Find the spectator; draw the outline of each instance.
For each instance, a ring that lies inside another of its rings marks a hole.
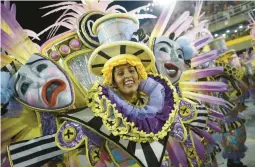
[[[230,15],[234,13],[234,6],[232,5],[230,5],[229,8]]]

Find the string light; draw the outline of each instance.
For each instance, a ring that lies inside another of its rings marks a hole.
[[[163,6],[170,3],[175,3],[176,0],[153,0],[153,2],[160,5],[161,6]]]
[[[153,3],[149,3],[147,4],[145,9],[143,9],[145,13],[149,12],[153,12],[154,5],[155,7],[157,4],[157,2],[151,2]]]
[[[153,12],[153,8],[159,5],[162,6],[163,6],[170,3],[175,3],[176,0],[153,0],[153,2],[147,4],[145,10],[144,8],[145,13],[149,12]]]

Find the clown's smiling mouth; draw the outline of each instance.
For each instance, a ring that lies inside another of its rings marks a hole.
[[[55,106],[56,105],[57,97],[61,91],[65,90],[66,89],[66,85],[64,81],[59,79],[54,79],[49,81],[43,86],[42,93],[42,98],[45,104],[46,104],[51,107]]]
[[[164,63],[164,66],[169,77],[173,78],[177,76],[179,68],[173,64],[171,63]]]

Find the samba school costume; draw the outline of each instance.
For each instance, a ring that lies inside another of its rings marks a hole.
[[[168,158],[164,158],[167,142],[169,143],[168,151],[172,166],[200,166],[209,160],[204,142],[214,143],[213,139],[210,134],[206,131],[208,127],[216,132],[220,129],[212,118],[222,118],[222,115],[209,109],[205,106],[192,100],[207,102],[211,100],[216,104],[224,105],[225,101],[219,98],[195,93],[202,90],[196,88],[193,82],[186,84],[194,85],[193,89],[183,89],[177,90],[167,78],[154,72],[155,59],[153,53],[146,45],[138,42],[147,40],[138,38],[137,42],[129,41],[139,33],[139,21],[133,16],[126,14],[98,14],[98,12],[90,12],[85,14],[79,22],[81,26],[78,32],[70,31],[55,37],[42,46],[41,54],[35,54],[37,51],[35,46],[24,43],[23,48],[28,57],[24,64],[10,80],[10,87],[13,91],[15,99],[23,105],[23,110],[34,116],[25,119],[35,120],[34,126],[24,122],[28,128],[24,132],[17,130],[20,137],[16,140],[10,140],[11,144],[8,148],[9,159],[12,166],[40,166],[52,160],[71,166],[73,160],[76,166],[82,166],[86,162],[90,166],[105,165],[110,161],[117,166],[169,166]],[[119,89],[113,86],[113,74],[114,68],[126,64],[135,67],[141,80],[136,98],[129,101],[123,98]],[[1,29],[1,33],[6,35],[3,49],[12,55],[19,55],[15,46],[7,43],[11,41],[15,42],[15,36],[10,36]],[[204,76],[221,73],[223,69],[219,68],[208,72],[191,71],[194,76],[189,76],[190,72],[186,74],[186,81]],[[15,33],[13,23],[18,24],[8,16],[2,18]],[[95,22],[92,27],[83,27],[90,18]],[[215,86],[208,83],[207,87],[202,83],[204,91]],[[91,30],[95,33],[94,39],[87,36]],[[32,127],[37,130],[37,134],[31,134]],[[216,82],[223,87],[222,92],[226,88],[225,84]],[[31,42],[26,36],[22,36],[27,42]],[[6,129],[8,129],[8,123],[6,123]],[[164,12],[168,11],[166,6]],[[147,73],[151,71],[155,73]]]
[[[223,148],[223,157],[228,159],[228,167],[235,166],[246,166],[239,160],[244,157],[247,149],[244,144],[246,140],[245,120],[241,113],[245,108],[244,103],[245,95],[247,90],[242,81],[244,75],[244,71],[236,54],[234,50],[228,50],[226,45],[225,38],[221,37],[214,40],[208,44],[209,52],[215,52],[215,56],[209,56],[207,60],[202,65],[203,68],[214,67],[224,67],[224,73],[217,75],[213,77],[209,77],[208,80],[214,80],[223,82],[228,84],[228,92],[214,93],[215,96],[223,98],[229,103],[225,106],[219,105],[215,105],[214,109],[222,113],[225,117],[224,122],[222,122],[222,139],[221,144]],[[202,55],[194,58],[195,59],[204,59]]]
[[[177,90],[181,90],[183,92],[184,98],[191,96],[193,101],[201,101],[207,105],[213,100],[200,94],[195,94],[197,93],[190,94],[185,91],[190,90],[202,92],[206,94],[215,91],[220,91],[222,87],[216,83],[212,82],[188,82],[188,80],[200,80],[210,76],[216,75],[218,73],[222,70],[220,67],[212,67],[204,69],[202,67],[198,68],[197,67],[202,65],[212,58],[215,59],[217,56],[217,52],[213,51],[211,52],[199,53],[201,49],[214,39],[213,38],[207,27],[208,27],[208,21],[206,20],[200,21],[200,11],[202,6],[202,2],[197,2],[194,17],[190,16],[189,12],[184,12],[174,23],[173,22],[163,35],[164,28],[159,31],[155,29],[151,34],[156,36],[153,42],[152,47],[156,60],[157,69],[161,74],[165,76],[176,86]],[[205,141],[204,145],[206,146],[208,155],[209,155],[207,161],[205,161],[199,166],[208,166],[217,165],[215,156],[217,152],[221,152],[218,143],[206,143]],[[160,26],[162,21],[159,17],[159,21],[156,26]],[[195,68],[197,69],[190,69],[190,67]]]

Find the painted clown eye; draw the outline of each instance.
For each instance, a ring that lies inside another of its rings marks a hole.
[[[183,51],[181,49],[177,49],[178,58],[183,59],[184,59]]]
[[[164,52],[168,53],[167,52],[166,48],[162,47],[161,49],[160,47],[160,51]]]
[[[30,85],[28,82],[23,82],[25,83],[22,83],[21,88],[21,92],[24,96],[27,91]]]
[[[41,64],[37,66],[36,69],[39,73],[41,72],[48,67],[47,64]]]

